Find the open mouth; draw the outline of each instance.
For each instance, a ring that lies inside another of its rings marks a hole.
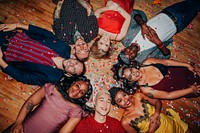
[[[103,107],[101,107],[101,110],[106,111],[107,111],[107,108]]]

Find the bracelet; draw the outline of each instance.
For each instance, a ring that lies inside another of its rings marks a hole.
[[[164,47],[164,43],[163,43],[159,45],[157,45],[159,49],[162,49]]]

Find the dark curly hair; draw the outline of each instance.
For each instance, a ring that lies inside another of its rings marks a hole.
[[[65,76],[61,78],[56,84],[58,90],[64,98],[68,100],[73,103],[80,105],[83,109],[87,111],[90,110],[85,104],[89,99],[93,91],[93,89],[89,79],[88,78],[84,76],[80,76],[70,77]],[[88,83],[88,90],[85,95],[78,99],[74,99],[70,98],[68,94],[67,95],[67,90],[75,83],[81,80]]]
[[[138,82],[136,81],[130,81],[123,76],[124,74],[124,70],[127,68],[134,68],[139,69],[140,66],[136,63],[138,65],[133,64],[135,65],[131,64],[127,65],[128,64],[124,64],[116,63],[118,64],[114,64],[112,68],[111,67],[111,71],[115,74],[113,74],[113,78],[118,82],[121,82],[125,91],[128,93],[132,94],[133,93],[139,88]]]
[[[128,94],[130,94],[123,89],[124,88],[118,87],[112,87],[111,89],[110,87],[109,93],[110,91],[111,101],[112,105],[115,105],[116,104],[115,99],[115,97],[118,91],[122,91]]]

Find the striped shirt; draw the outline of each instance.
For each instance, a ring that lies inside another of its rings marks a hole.
[[[59,55],[52,50],[46,46],[35,40],[26,35],[24,32],[19,32],[21,33],[17,33],[11,40],[4,54],[7,62],[16,61],[22,61],[29,62],[46,65],[46,66],[50,66],[54,67],[55,65],[53,59],[52,61],[52,57],[58,57]]]

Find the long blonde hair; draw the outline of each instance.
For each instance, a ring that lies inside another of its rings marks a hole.
[[[112,42],[111,45],[109,46],[111,46],[107,52],[104,51],[100,49],[98,49],[98,45],[97,45],[100,38],[97,38],[94,42],[91,47],[90,56],[96,59],[109,59],[113,52],[113,46]]]

